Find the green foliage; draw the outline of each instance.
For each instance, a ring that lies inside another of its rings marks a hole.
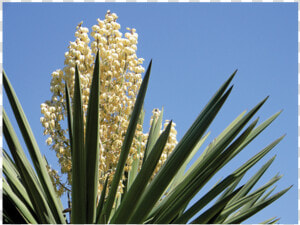
[[[264,185],[256,190],[251,190],[276,158],[274,156],[266,163],[244,184],[239,184],[247,171],[251,168],[281,141],[283,137],[278,138],[251,158],[205,193],[191,206],[187,207],[189,203],[211,178],[227,164],[267,127],[276,119],[280,112],[275,114],[257,126],[258,118],[247,125],[268,98],[263,100],[247,113],[243,112],[211,143],[206,147],[202,154],[191,167],[187,168],[188,164],[205,141],[209,134],[206,131],[223,105],[232,90],[229,86],[236,73],[236,70],[216,93],[207,104],[178,144],[163,166],[152,180],[151,178],[169,136],[172,121],[160,135],[162,112],[159,118],[154,119],[151,127],[141,168],[138,167],[140,159],[135,159],[131,170],[127,175],[127,189],[119,199],[116,194],[119,183],[124,173],[125,165],[137,125],[143,118],[143,105],[151,70],[151,61],[147,70],[138,95],[123,144],[120,157],[112,182],[109,186],[107,177],[101,196],[97,196],[99,152],[99,121],[100,67],[100,60],[97,53],[85,127],[84,122],[79,74],[77,66],[75,72],[75,89],[72,109],[69,99],[68,84],[66,88],[68,121],[72,152],[72,195],[71,222],[76,224],[91,223],[183,223],[241,223],[276,200],[288,191],[290,187],[271,195],[274,184],[282,177],[277,175]],[[3,112],[3,131],[10,153],[3,150],[3,200],[4,204],[3,219],[5,223],[66,223],[61,202],[55,193],[46,169],[46,161],[42,157],[25,115],[13,89],[5,73],[3,72],[4,87],[15,116],[24,139],[34,167],[29,163],[4,109]],[[279,220],[275,217],[262,223],[275,223]]]

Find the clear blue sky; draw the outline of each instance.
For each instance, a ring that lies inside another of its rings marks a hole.
[[[297,3],[167,3],[109,3],[90,4],[76,3],[65,4],[49,3],[3,3],[3,65],[21,101],[42,152],[48,156],[53,167],[57,164],[45,143],[46,137],[42,136],[43,129],[40,123],[40,104],[50,98],[50,76],[53,71],[63,67],[64,57],[69,41],[75,40],[74,34],[76,25],[81,21],[89,28],[96,23],[97,18],[103,19],[107,9],[118,14],[123,34],[126,27],[136,28],[139,38],[137,55],[145,59],[144,67],[153,59],[152,73],[145,102],[146,116],[145,128],[147,131],[152,109],[164,107],[165,111],[164,118],[173,120],[177,125],[178,139],[182,137],[211,96],[236,68],[239,71],[233,81],[234,88],[227,102],[210,128],[211,134],[207,144],[215,137],[238,115],[245,109],[250,109],[269,94],[269,100],[258,113],[261,122],[280,110],[284,110],[278,119],[234,160],[224,171],[228,173],[234,170],[250,157],[284,133],[288,134],[284,139],[250,174],[256,172],[264,162],[276,154],[277,158],[263,178],[259,186],[266,182],[279,171],[284,176],[277,184],[278,191],[291,185],[295,185],[285,196],[246,222],[251,223],[258,223],[274,216],[281,217],[280,223],[297,223],[297,159],[298,155],[297,150],[297,72]],[[217,175],[210,185],[226,175],[222,173]],[[4,105],[7,109],[7,102],[4,97]]]

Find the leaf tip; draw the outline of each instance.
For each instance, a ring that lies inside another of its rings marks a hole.
[[[267,95],[263,101],[265,102],[270,96],[271,95]]]

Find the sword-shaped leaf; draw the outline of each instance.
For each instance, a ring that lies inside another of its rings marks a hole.
[[[201,188],[209,181],[211,177],[225,165],[224,163],[226,160],[245,139],[249,134],[256,124],[258,120],[256,120],[222,153],[222,151],[219,152],[219,155],[216,155],[214,159],[213,158],[209,164],[205,166],[202,164],[198,165],[181,183],[176,189],[172,195],[168,199],[164,204],[165,206],[159,214],[157,220],[154,222],[159,223],[168,223],[168,220],[173,218],[181,209],[185,203],[190,201]],[[223,139],[232,139],[236,136],[235,132],[230,135],[225,135]],[[222,147],[223,151],[226,145]],[[224,140],[224,143],[228,142]],[[217,147],[218,145],[214,146]]]
[[[280,179],[281,178],[275,177],[277,178],[273,179],[269,182],[263,186],[252,193],[238,199],[232,203],[229,202],[225,208],[224,208],[220,214],[213,222],[214,223],[222,223],[226,220],[229,215],[233,217],[232,213],[254,199],[256,199],[262,195],[269,187]]]
[[[31,202],[26,190],[24,186],[21,182],[21,178],[20,174],[16,171],[15,165],[13,165],[11,160],[10,159],[8,154],[3,149],[3,172],[5,176],[7,182],[9,186],[14,193],[26,206],[31,212],[31,213],[35,215],[34,208]]]
[[[260,199],[261,199],[266,196],[266,195],[262,197],[262,196],[266,190],[279,180],[280,180],[282,176],[275,175],[270,181],[269,180],[266,184],[259,188],[251,194],[255,193],[260,192],[261,194],[254,198],[250,201],[245,204],[241,209],[234,213],[229,215],[228,217],[223,220],[224,221],[234,217],[244,212],[245,212],[251,208],[254,204],[258,204],[257,200]],[[274,186],[268,193],[272,194],[270,193],[274,190]]]
[[[145,97],[151,70],[152,60],[150,62],[140,88],[134,107],[127,130],[123,143],[119,159],[113,179],[111,185],[108,197],[101,216],[103,218],[105,217],[109,219],[116,194],[119,183],[122,176],[124,167],[127,159],[132,142],[135,134],[136,128],[138,121],[143,105],[144,99]],[[108,221],[103,221],[106,222]]]
[[[234,73],[218,91],[207,105],[200,114],[196,120],[175,148],[172,153],[167,160],[154,179],[145,191],[141,199],[138,204],[134,213],[132,217],[130,218],[129,223],[141,223],[147,216],[153,207],[173,178],[176,174],[178,170],[185,161],[190,153],[201,138],[204,133],[220,109],[227,98],[232,88],[232,87],[223,95],[231,80],[233,77]]]
[[[9,80],[3,69],[3,85],[17,122],[23,137],[30,155],[37,174],[42,186],[47,199],[48,204],[55,219],[56,223],[66,223],[62,213],[62,206],[59,198],[57,197],[49,176],[46,169],[46,166],[42,157],[40,151],[29,124],[21,105]]]
[[[213,188],[206,194],[194,204],[186,211],[179,217],[174,221],[172,222],[175,224],[186,224],[191,218],[208,204],[217,196],[224,190],[234,181],[238,178],[233,175],[230,175],[227,177],[218,184]]]
[[[158,138],[159,137],[162,125],[163,111],[163,107],[158,118],[154,117],[152,122],[148,137],[144,154],[143,163],[144,163],[151,151]]]
[[[84,127],[82,103],[81,85],[80,80],[78,69],[76,64],[75,71],[75,78],[73,104],[73,130],[72,159],[72,214],[71,212],[72,219],[72,223],[76,224],[80,224],[87,223],[86,216],[87,210],[86,194],[87,190],[86,181],[86,153],[84,147]]]
[[[34,171],[26,157],[13,128],[8,118],[4,109],[3,110],[3,133],[6,141],[14,160],[16,166],[20,174],[22,182],[28,194],[38,218],[38,223],[54,223],[55,220],[51,212],[47,202],[46,196],[45,196],[40,183],[38,180]]]
[[[270,166],[274,160],[276,156],[274,156],[266,163],[262,166],[260,170],[249,179],[245,184],[242,190],[238,193],[235,196],[230,202],[231,203],[232,203],[238,199],[247,195],[254,186],[259,180],[261,177],[266,171]]]
[[[7,198],[9,198],[9,202],[14,204],[17,209],[17,213],[16,211],[14,217],[18,217],[18,215],[20,215],[25,219],[26,223],[38,224],[31,212],[27,207],[18,197],[10,187],[4,178],[2,183],[3,185],[3,193],[5,197],[4,196],[4,200]],[[3,202],[5,203],[5,201]],[[3,205],[5,206],[7,205]],[[5,213],[5,210],[4,211]]]
[[[278,220],[279,222],[279,218],[275,217],[273,217],[260,223],[258,224],[272,224],[277,222]]]
[[[139,156],[135,158],[131,157],[133,158],[132,166],[131,164],[131,169],[132,170],[128,171],[128,178],[127,187],[125,188],[129,189],[137,175],[139,168],[140,162],[141,160]],[[137,148],[137,154],[139,155],[141,151],[142,145],[142,139],[140,135],[137,139],[138,139],[139,145]],[[145,113],[144,109],[143,111],[142,109],[141,115],[139,120],[139,124],[142,126],[143,124]]]
[[[258,212],[273,202],[279,198],[289,190],[292,186],[289,187],[281,191],[262,202],[254,206],[245,212],[235,217],[225,221],[224,222],[228,224],[238,224],[244,221]]]
[[[111,223],[119,223],[125,224],[128,220],[132,214],[135,209],[135,207],[148,183],[153,173],[162,153],[169,136],[170,131],[172,123],[171,121],[165,130],[160,136],[153,147],[144,164],[131,187],[126,194],[119,208],[112,219]]]
[[[86,163],[86,187],[88,188],[86,200],[87,202],[87,223],[91,224],[95,221],[96,215],[96,203],[98,188],[98,181],[99,159],[100,152],[99,147],[99,121],[100,123],[99,114],[100,111],[99,106],[100,84],[100,63],[99,52],[98,50],[96,57],[90,94],[87,113],[86,126],[85,146],[86,158],[87,162]]]
[[[100,217],[104,204],[105,204],[105,200],[106,192],[109,176],[107,176],[105,182],[103,186],[103,190],[102,190],[99,202],[97,207],[96,220],[96,224],[103,224],[103,223],[100,219],[102,218]]]
[[[69,84],[65,83],[66,102],[67,112],[68,128],[69,136],[69,140],[71,153],[72,155],[73,143],[73,114],[70,99],[70,97],[68,85]]]
[[[222,210],[234,195],[239,191],[241,187],[235,191],[221,201],[211,207],[198,217],[190,223],[193,224],[200,224],[209,223],[209,221],[217,215],[218,215],[221,210],[222,212]]]

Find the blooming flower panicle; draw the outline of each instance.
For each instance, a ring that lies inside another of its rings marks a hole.
[[[71,103],[72,101],[74,92],[75,66],[77,66],[80,74],[82,93],[83,110],[86,116],[94,66],[95,55],[99,50],[100,62],[100,83],[101,87],[100,100],[100,128],[99,133],[100,139],[99,186],[98,191],[101,192],[106,178],[109,174],[109,183],[111,182],[119,158],[122,145],[129,122],[129,118],[133,108],[142,80],[142,74],[145,70],[142,64],[145,59],[137,57],[138,34],[134,28],[127,28],[127,32],[124,35],[120,32],[121,26],[117,21],[118,17],[115,13],[107,12],[104,20],[98,19],[96,24],[91,28],[90,34],[89,29],[83,26],[83,22],[79,23],[75,32],[75,41],[69,42],[68,51],[65,53],[64,68],[54,71],[51,75],[50,90],[52,94],[52,99],[41,104],[41,112],[44,116],[39,119],[44,129],[44,135],[48,136],[46,142],[56,153],[61,169],[61,174],[66,174],[70,185],[72,181],[71,174],[71,156],[70,145],[68,135],[68,130],[65,126],[64,119],[66,118],[65,83],[69,87]],[[148,135],[143,133],[142,124],[138,124],[136,131],[126,164],[125,171],[130,171],[133,159],[139,158],[142,159],[145,146]],[[175,136],[170,138],[162,157],[160,161],[162,164],[176,142],[176,133]],[[58,173],[48,170],[53,182],[57,185]],[[117,196],[123,192],[123,182],[120,182]]]

